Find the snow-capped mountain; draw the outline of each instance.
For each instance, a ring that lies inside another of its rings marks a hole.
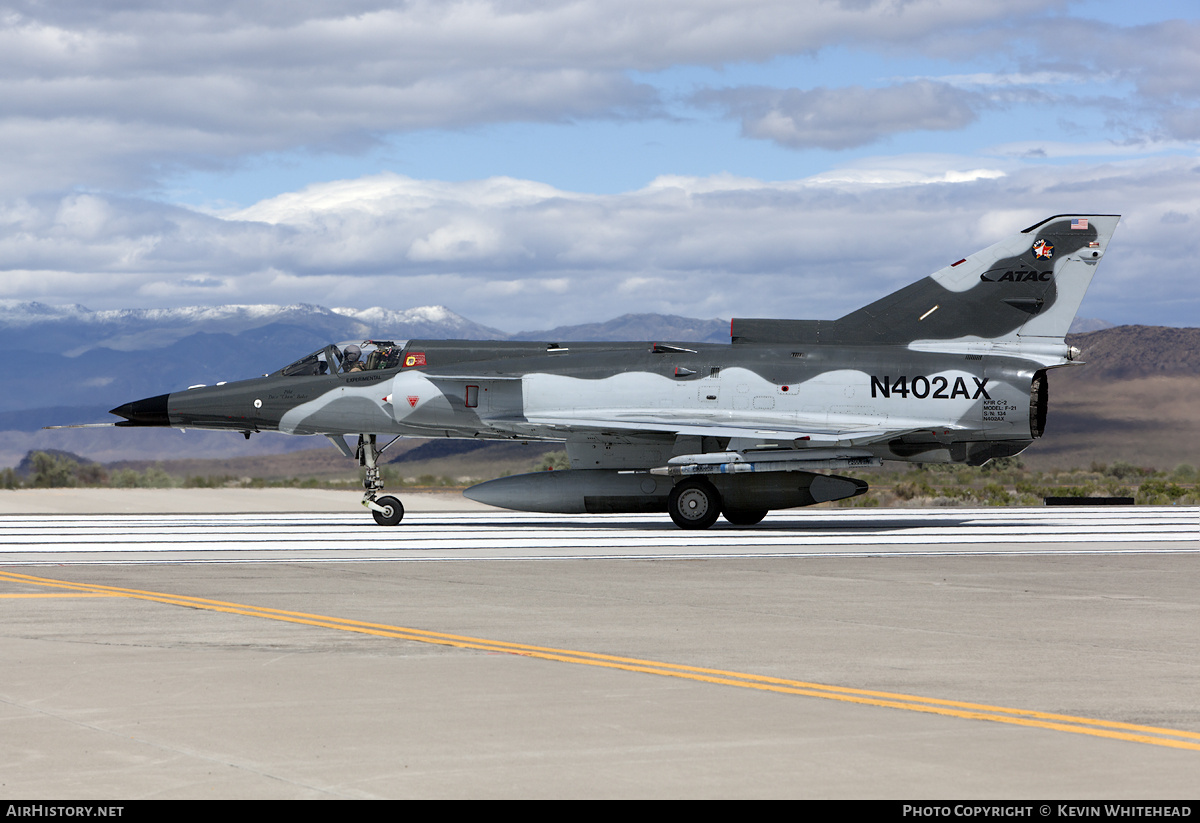
[[[471,321],[442,306],[428,306],[396,311],[379,307],[366,309],[330,308],[308,304],[276,305],[266,304],[93,311],[81,305],[52,306],[34,302],[0,301],[0,343],[26,350],[32,341],[50,339],[69,342],[57,351],[74,357],[96,348],[130,352],[164,347],[197,333],[238,335],[272,326],[286,326],[308,329],[332,340],[379,337],[387,338],[446,337],[473,339],[504,339],[509,335]]]

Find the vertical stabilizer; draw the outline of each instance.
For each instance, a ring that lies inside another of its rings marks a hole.
[[[1119,219],[1119,215],[1056,215],[831,323],[830,334],[822,330],[822,341],[853,343],[906,343],[916,341],[977,339],[990,340],[1015,340],[1019,337],[1063,338],[1073,320]]]

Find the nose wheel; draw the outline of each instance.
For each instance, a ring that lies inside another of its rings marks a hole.
[[[399,499],[393,496],[383,496],[372,501],[380,508],[372,508],[372,515],[377,524],[383,526],[397,526],[404,516],[404,509]]]

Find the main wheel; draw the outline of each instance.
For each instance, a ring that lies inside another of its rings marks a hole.
[[[767,514],[769,510],[727,510],[723,511],[723,515],[727,521],[736,526],[746,527],[755,525],[761,521]]]
[[[719,493],[709,481],[702,479],[691,479],[675,485],[668,496],[668,511],[676,525],[684,529],[707,529],[714,524],[720,513],[721,503]]]
[[[392,496],[386,496],[373,501],[384,508],[384,512],[372,509],[372,514],[376,523],[382,526],[394,526],[400,523],[404,515],[404,509],[399,499]]]

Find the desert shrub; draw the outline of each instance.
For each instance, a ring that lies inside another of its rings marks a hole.
[[[1103,472],[1109,476],[1121,479],[1126,479],[1143,476],[1143,470],[1129,463],[1122,461],[1116,461]]]
[[[934,491],[930,484],[921,479],[897,483],[894,489],[894,494],[899,498],[905,500],[911,500],[918,497],[930,497],[934,495]]]
[[[537,471],[547,471],[566,470],[570,469],[570,461],[565,451],[552,451],[544,454],[541,462],[538,467]]]
[[[1135,500],[1137,504],[1148,505],[1170,505],[1178,502],[1188,492],[1178,485],[1159,478],[1153,478],[1142,483],[1138,490]]]
[[[146,488],[171,488],[177,486],[177,481],[158,465],[147,468],[140,478],[137,485]]]
[[[1006,457],[996,458],[989,461],[981,468],[981,473],[992,473],[1019,472],[1024,470],[1024,465],[1019,456]]]
[[[76,485],[76,469],[79,464],[68,458],[39,451],[31,454],[30,458],[32,465],[31,485],[38,488],[59,487],[67,487]]]
[[[977,492],[977,498],[984,504],[990,506],[1005,506],[1010,504],[1012,496],[1004,486],[996,483],[990,483]]]
[[[110,486],[121,488],[134,488],[138,486],[141,478],[138,472],[132,469],[121,469],[114,473],[110,477]]]
[[[82,486],[104,486],[108,485],[108,473],[100,463],[85,463],[83,464],[77,464],[75,471],[76,483]]]

